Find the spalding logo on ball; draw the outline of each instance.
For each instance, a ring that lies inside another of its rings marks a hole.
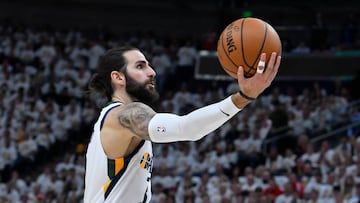
[[[253,76],[256,72],[257,66],[259,62],[261,53],[266,53],[266,62],[268,62],[272,52],[276,52],[279,55],[281,55],[282,49],[281,41],[278,34],[273,27],[263,20],[256,18],[241,18],[231,23],[224,29],[219,38],[217,47],[218,59],[223,69],[233,78],[237,78],[237,71],[239,66],[244,67],[244,76],[248,78]]]

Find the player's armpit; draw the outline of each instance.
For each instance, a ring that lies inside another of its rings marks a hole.
[[[129,130],[137,136],[141,138],[146,140],[150,140],[149,134],[148,131],[148,127],[149,121],[153,118],[156,113],[153,109],[146,105],[142,103],[138,102],[136,102],[129,104],[124,106],[124,107],[118,114],[118,120],[120,125],[125,128]]]

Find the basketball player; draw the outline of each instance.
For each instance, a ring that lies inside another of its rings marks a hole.
[[[149,202],[151,197],[151,176],[153,160],[152,147],[152,142],[165,143],[180,141],[194,141],[198,140],[219,127],[227,121],[253,100],[269,86],[276,75],[281,59],[273,53],[265,70],[265,54],[262,54],[257,73],[252,78],[244,78],[243,69],[239,68],[237,76],[240,91],[226,98],[219,102],[199,109],[183,116],[167,113],[157,113],[149,106],[160,97],[155,89],[155,72],[142,52],[134,47],[122,47],[107,51],[99,62],[98,71],[91,80],[89,86],[91,94],[99,100],[104,99],[107,104],[103,106],[100,116],[94,126],[94,131],[87,149],[86,160],[85,189],[84,203],[112,202],[129,203]]]

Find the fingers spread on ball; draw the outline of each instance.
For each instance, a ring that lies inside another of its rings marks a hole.
[[[238,68],[237,77],[241,79],[244,77],[244,70],[242,66],[239,66]]]
[[[276,52],[273,52],[271,55],[267,65],[267,69],[269,73],[268,77],[271,78],[271,75],[274,74],[275,63],[276,61],[277,56]]]
[[[268,72],[270,72],[268,78],[269,81],[273,81],[277,74],[279,66],[280,66],[281,56],[276,56],[276,53],[273,53],[274,60],[272,61],[271,62],[272,58],[270,59],[269,64],[271,64],[271,67],[269,67],[270,71]]]

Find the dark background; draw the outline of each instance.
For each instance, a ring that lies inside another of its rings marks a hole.
[[[342,48],[339,52],[338,46],[346,42],[346,29],[351,29],[355,35],[351,37],[355,46],[359,46],[359,12],[360,5],[359,1],[341,1],[337,0],[327,1],[314,0],[296,1],[289,1],[281,0],[277,1],[255,0],[251,1],[221,0],[199,0],[195,1],[185,0],[180,1],[170,0],[156,0],[149,1],[145,0],[133,1],[109,0],[36,0],[31,1],[19,0],[2,0],[0,4],[0,21],[11,23],[23,23],[29,25],[54,27],[58,29],[76,29],[84,31],[90,36],[97,37],[101,33],[106,37],[129,35],[139,32],[150,32],[162,37],[175,37],[193,39],[198,39],[208,32],[220,33],[225,26],[232,21],[250,13],[251,16],[260,18],[270,23],[278,32],[283,44],[284,57],[279,76],[290,77],[353,77],[359,69],[359,52],[353,52],[360,47]],[[298,43],[303,41],[310,45],[313,51],[320,51],[322,54],[298,57],[286,55],[288,51],[295,47]],[[210,75],[214,72],[224,74],[217,64],[212,62],[217,58],[200,58],[206,61],[201,61],[198,76]],[[333,52],[323,55],[324,50],[328,50],[337,49],[337,53]],[[213,65],[203,67],[202,64],[209,64]]]

